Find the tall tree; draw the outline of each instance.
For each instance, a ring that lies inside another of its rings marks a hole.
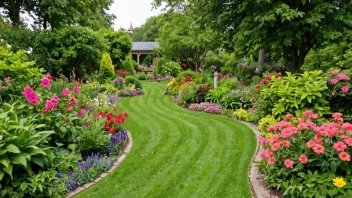
[[[241,49],[242,53],[247,53],[251,47],[255,46],[259,47],[272,46],[281,50],[288,71],[294,72],[298,72],[303,64],[306,56],[311,49],[315,46],[319,46],[327,40],[336,40],[342,37],[344,28],[351,28],[352,22],[352,1],[340,0],[302,0],[298,1],[292,0],[258,0],[254,1],[226,0],[221,1],[215,0],[188,0],[188,6],[192,7],[202,25],[211,27],[215,30],[221,33],[224,40],[224,46],[228,49]],[[155,0],[155,5],[158,6],[164,2],[173,8],[185,4],[185,0]]]
[[[160,14],[162,15],[154,16],[153,16],[147,19],[145,23],[140,27],[137,27],[132,35],[132,40],[135,41],[157,41],[155,40],[159,37],[159,33],[160,29],[164,23],[165,22],[164,17],[165,19],[166,14]]]
[[[24,11],[25,10],[30,10],[31,4],[32,6],[32,1],[30,0],[1,0],[0,3],[0,8],[1,8],[5,9],[3,11],[6,17],[10,18],[12,25],[16,27],[20,25],[21,23],[20,13]]]

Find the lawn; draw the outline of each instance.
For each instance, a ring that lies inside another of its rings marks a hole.
[[[97,184],[79,195],[78,197],[127,197],[131,198],[138,197],[240,197],[251,197],[250,187],[248,181],[248,170],[256,145],[255,135],[248,127],[232,119],[220,116],[190,111],[174,105],[172,97],[163,95],[164,83],[149,82],[142,85],[146,95],[125,99],[121,99],[118,103],[119,112],[128,112],[130,116],[127,121],[125,126],[131,132],[133,139],[133,147],[127,157],[115,171],[106,177]]]

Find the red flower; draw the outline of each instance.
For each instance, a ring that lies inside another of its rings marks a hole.
[[[127,118],[128,118],[128,113],[124,113],[124,117]]]

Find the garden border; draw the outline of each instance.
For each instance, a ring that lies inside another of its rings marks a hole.
[[[115,170],[126,157],[127,155],[130,151],[132,147],[132,143],[133,143],[131,134],[128,132],[127,131],[128,139],[128,143],[126,147],[122,153],[116,158],[116,160],[113,165],[108,171],[104,172],[97,177],[93,182],[85,184],[84,185],[79,187],[73,191],[72,191],[65,195],[65,198],[70,198],[74,197],[80,193],[84,191],[98,183],[99,181],[105,177],[110,173]]]

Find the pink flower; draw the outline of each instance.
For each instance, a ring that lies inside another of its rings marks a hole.
[[[318,143],[322,142],[323,138],[318,134],[317,133],[314,137],[315,142]]]
[[[349,80],[350,79],[349,76],[348,76],[344,74],[339,74],[338,77],[339,80]]]
[[[57,106],[58,104],[60,100],[60,99],[57,95],[53,95],[51,99]]]
[[[306,145],[307,148],[313,148],[317,143],[313,140],[311,140],[307,142]]]
[[[73,111],[73,107],[68,105],[67,107],[67,111]]]
[[[338,81],[337,79],[331,79],[330,83],[331,81],[331,84],[335,85],[339,82]]]
[[[78,116],[81,117],[85,112],[85,110],[84,109],[80,109],[78,113]]]
[[[70,93],[70,92],[68,88],[64,88],[62,91],[62,95],[68,97],[69,97]]]
[[[78,94],[80,93],[80,87],[76,86],[73,88],[73,91]]]
[[[264,145],[267,141],[267,138],[263,137],[261,137],[260,142],[259,140],[260,145]]]
[[[348,147],[341,141],[338,142],[333,145],[333,147],[334,149],[339,152],[343,151]]]
[[[84,126],[85,124],[85,126],[89,126],[89,122],[87,122],[89,121],[85,122]]]
[[[287,168],[291,168],[292,170],[294,162],[292,160],[288,159],[287,159],[283,161],[285,162],[284,163]]]
[[[285,115],[285,120],[290,120],[293,116],[293,115],[289,113]]]
[[[339,158],[343,161],[350,161],[350,155],[346,152],[342,152],[339,154]]]
[[[342,124],[342,129],[348,133],[350,133],[351,135],[352,131],[352,124],[350,123],[346,123],[348,122]]]
[[[348,92],[349,88],[349,86],[343,86],[341,89],[342,92],[344,93]]]
[[[300,163],[305,164],[309,161],[308,160],[307,156],[306,156],[303,154],[301,155],[300,156],[298,159]]]
[[[271,80],[272,78],[270,74],[269,73],[266,77],[266,79]]]
[[[280,143],[274,143],[271,148],[271,150],[275,152],[276,151],[280,149]]]
[[[299,123],[297,126],[298,129],[300,130],[304,130],[308,128],[308,125],[304,123]]]
[[[281,77],[283,75],[281,74],[283,73],[279,72],[274,76],[277,78]]]
[[[45,111],[53,111],[55,109],[56,105],[53,101],[49,100],[46,100],[46,103],[44,107],[45,109]]]
[[[332,114],[332,118],[337,121],[343,121],[342,117],[342,113],[337,112]]]
[[[72,105],[76,105],[77,103],[77,102],[76,98],[72,97],[74,98],[70,98],[72,99],[70,100]]]
[[[287,140],[285,140],[280,143],[280,144],[287,148],[290,147],[290,142]]]
[[[50,80],[49,79],[45,77],[45,78],[42,79],[40,84],[41,86],[46,88],[50,88]]]
[[[316,144],[313,148],[313,151],[317,154],[324,154],[324,152],[325,148],[321,145],[320,144]]]
[[[27,100],[27,102],[28,100],[30,104],[34,104],[34,105],[38,103],[39,97],[34,91],[33,89],[28,86],[26,87],[25,87],[23,92],[22,93]]]
[[[11,81],[10,77],[6,77],[5,79],[4,77],[4,81],[8,84],[12,82]]]
[[[268,81],[266,79],[262,79],[261,82],[263,84],[264,84]]]
[[[263,151],[260,155],[261,159],[267,158],[272,156],[272,152],[268,150],[263,150]]]
[[[274,164],[276,160],[275,157],[271,156],[273,157],[269,157],[268,159],[268,163],[269,165]]]

